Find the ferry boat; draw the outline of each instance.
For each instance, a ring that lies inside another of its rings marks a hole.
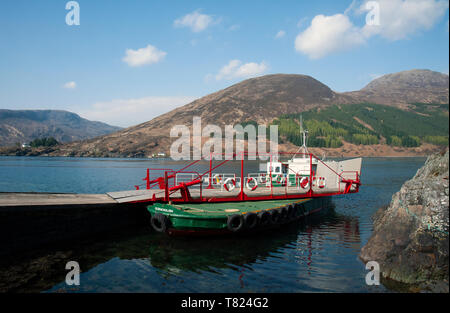
[[[136,185],[136,190],[131,193],[110,195],[120,202],[151,202],[147,209],[150,214],[150,223],[154,230],[172,235],[180,234],[187,235],[221,233],[240,233],[275,227],[294,221],[327,207],[331,204],[330,196],[359,192],[362,158],[356,158],[340,161],[326,161],[309,152],[306,145],[307,131],[303,131],[303,144],[296,153],[278,153],[274,155],[266,155],[268,161],[262,166],[260,172],[247,172],[244,160],[248,153],[242,153],[239,170],[232,173],[224,173],[219,170],[231,160],[215,161],[210,157],[208,170],[201,173],[198,168],[200,160],[194,161],[180,169],[172,169],[162,168],[148,169],[145,179],[145,190]]]

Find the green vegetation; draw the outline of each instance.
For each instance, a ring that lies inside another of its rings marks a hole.
[[[429,143],[441,146],[448,146],[449,144],[449,137],[447,136],[425,136],[423,139],[423,141]]]
[[[327,108],[315,109],[302,113],[305,126],[309,132],[308,145],[312,147],[340,147],[344,141],[359,145],[369,145],[381,143],[386,143],[393,146],[414,147],[420,146],[423,141],[439,145],[448,146],[449,121],[448,110],[448,104],[430,104],[414,103],[410,112],[383,105],[363,103],[360,104],[352,104],[334,105]],[[301,135],[299,129],[300,114],[288,114],[275,119],[273,123],[279,126],[280,143],[285,140],[297,145],[301,145]]]
[[[33,147],[43,147],[41,146],[47,147],[54,146],[58,144],[58,142],[55,138],[51,137],[44,137],[46,138],[42,138],[34,139],[34,140],[30,142],[30,146]]]

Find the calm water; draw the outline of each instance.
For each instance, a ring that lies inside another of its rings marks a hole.
[[[241,238],[191,239],[170,238],[150,231],[145,228],[114,234],[107,238],[72,245],[65,250],[51,252],[46,259],[49,264],[69,258],[80,262],[82,270],[80,287],[66,287],[64,281],[65,272],[31,287],[40,291],[111,292],[336,292],[389,292],[384,286],[366,286],[365,281],[366,270],[357,255],[370,236],[372,229],[371,217],[378,208],[389,203],[392,196],[406,180],[410,179],[424,162],[425,158],[364,158],[363,163],[362,178],[363,184],[358,194],[334,197],[335,210],[278,230]],[[102,159],[0,157],[0,191],[23,191],[97,193],[117,190],[132,189],[145,175],[145,168],[174,167],[170,161]],[[255,171],[259,166],[255,162],[246,167],[250,171]],[[201,164],[197,169],[206,168],[206,164]],[[230,165],[227,172],[236,170]]]

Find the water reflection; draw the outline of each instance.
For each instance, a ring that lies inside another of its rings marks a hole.
[[[105,241],[90,245],[84,245],[72,251],[68,258],[77,256],[81,257],[81,286],[75,289],[65,285],[60,277],[54,277],[48,283],[49,292],[91,292],[95,291],[136,292],[285,292],[312,291],[354,291],[356,287],[354,282],[349,285],[349,277],[354,277],[354,271],[360,271],[361,263],[355,259],[353,263],[345,260],[348,250],[359,251],[360,241],[357,219],[337,214],[332,210],[321,216],[315,216],[307,220],[289,225],[282,229],[241,237],[232,237],[196,239],[172,238],[142,230],[125,238]],[[363,279],[356,284],[363,288]]]

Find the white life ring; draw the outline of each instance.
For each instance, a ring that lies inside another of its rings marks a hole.
[[[325,177],[319,177],[318,182],[318,187],[322,189],[323,188],[326,186],[326,182]]]
[[[284,178],[282,174],[277,174],[275,178],[276,183],[278,183],[282,184],[284,180]]]
[[[247,180],[246,185],[247,189],[251,189],[249,190],[254,191],[258,186],[257,180],[255,178],[251,177],[248,179]],[[250,187],[249,183],[251,182],[249,181],[253,181],[254,182],[254,186],[252,187]]]
[[[236,187],[236,183],[235,179],[230,177],[231,178],[227,178],[224,183],[223,186],[228,192],[231,192]],[[230,182],[231,182],[230,188],[229,186],[228,186]]]
[[[309,178],[307,177],[302,177],[300,181],[300,186],[304,189],[308,189],[309,187]]]

